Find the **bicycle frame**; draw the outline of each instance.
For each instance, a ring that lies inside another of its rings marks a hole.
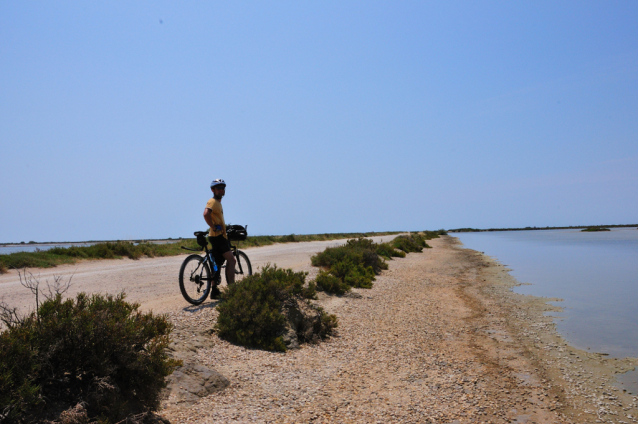
[[[208,278],[213,282],[218,272],[221,272],[221,268],[225,268],[226,264],[219,267],[213,257],[212,250],[209,250],[207,245],[202,249],[195,249],[182,246],[181,248],[185,250],[200,252],[203,250],[205,251],[204,261],[202,261],[202,264],[208,263],[212,263],[212,268],[211,266],[213,272],[212,277]],[[234,257],[237,258],[238,256],[237,251],[237,247],[233,245],[230,245]],[[238,263],[240,273],[243,274],[243,270],[242,266],[241,261],[237,260],[237,265]]]

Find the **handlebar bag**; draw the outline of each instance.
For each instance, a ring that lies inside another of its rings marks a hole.
[[[247,236],[247,232],[246,228],[240,225],[230,225],[226,227],[226,232],[229,240],[236,241],[241,241],[246,240]]]

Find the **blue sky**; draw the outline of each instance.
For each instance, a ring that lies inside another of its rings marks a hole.
[[[638,1],[581,1],[253,2],[1,2],[0,8],[0,242],[186,237],[206,227],[202,217],[212,178],[224,178],[229,185],[223,202],[227,222],[247,224],[251,234],[272,234],[600,224],[638,223],[638,13]]]

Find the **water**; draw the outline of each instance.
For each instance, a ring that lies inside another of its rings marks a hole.
[[[0,254],[8,254],[20,252],[33,252],[37,250],[42,250],[40,251],[48,250],[55,247],[60,247],[67,248],[73,246],[89,246],[96,243],[83,243],[67,243],[45,244],[30,244],[4,245],[0,245]]]
[[[31,244],[26,244],[0,245],[0,254],[9,254],[19,252],[33,252],[37,250],[44,251],[56,247],[68,248],[74,246],[90,246],[99,243],[104,243],[104,241],[100,242],[73,242],[51,243],[43,244],[39,243]],[[155,244],[164,244],[177,242],[182,239],[159,239],[157,240],[148,240],[148,242]],[[135,245],[140,244],[137,242],[131,242]]]
[[[573,345],[582,349],[609,354],[615,357],[638,357],[638,230],[634,227],[614,229],[608,232],[583,232],[576,230],[511,231],[505,232],[457,233],[450,234],[461,240],[465,246],[496,258],[513,270],[509,273],[520,282],[531,284],[516,287],[515,291],[519,293],[564,299],[557,304],[564,309],[556,323],[558,331]],[[634,379],[637,373],[630,373]]]

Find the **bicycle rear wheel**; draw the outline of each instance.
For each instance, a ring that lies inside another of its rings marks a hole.
[[[185,300],[192,304],[197,305],[201,304],[207,297],[211,288],[211,274],[210,269],[204,258],[198,255],[189,255],[184,261],[180,269],[179,276],[179,283],[180,289]]]
[[[252,275],[252,267],[249,259],[247,255],[242,251],[237,250],[235,257],[236,258],[235,273],[235,282],[239,281],[246,276]]]

